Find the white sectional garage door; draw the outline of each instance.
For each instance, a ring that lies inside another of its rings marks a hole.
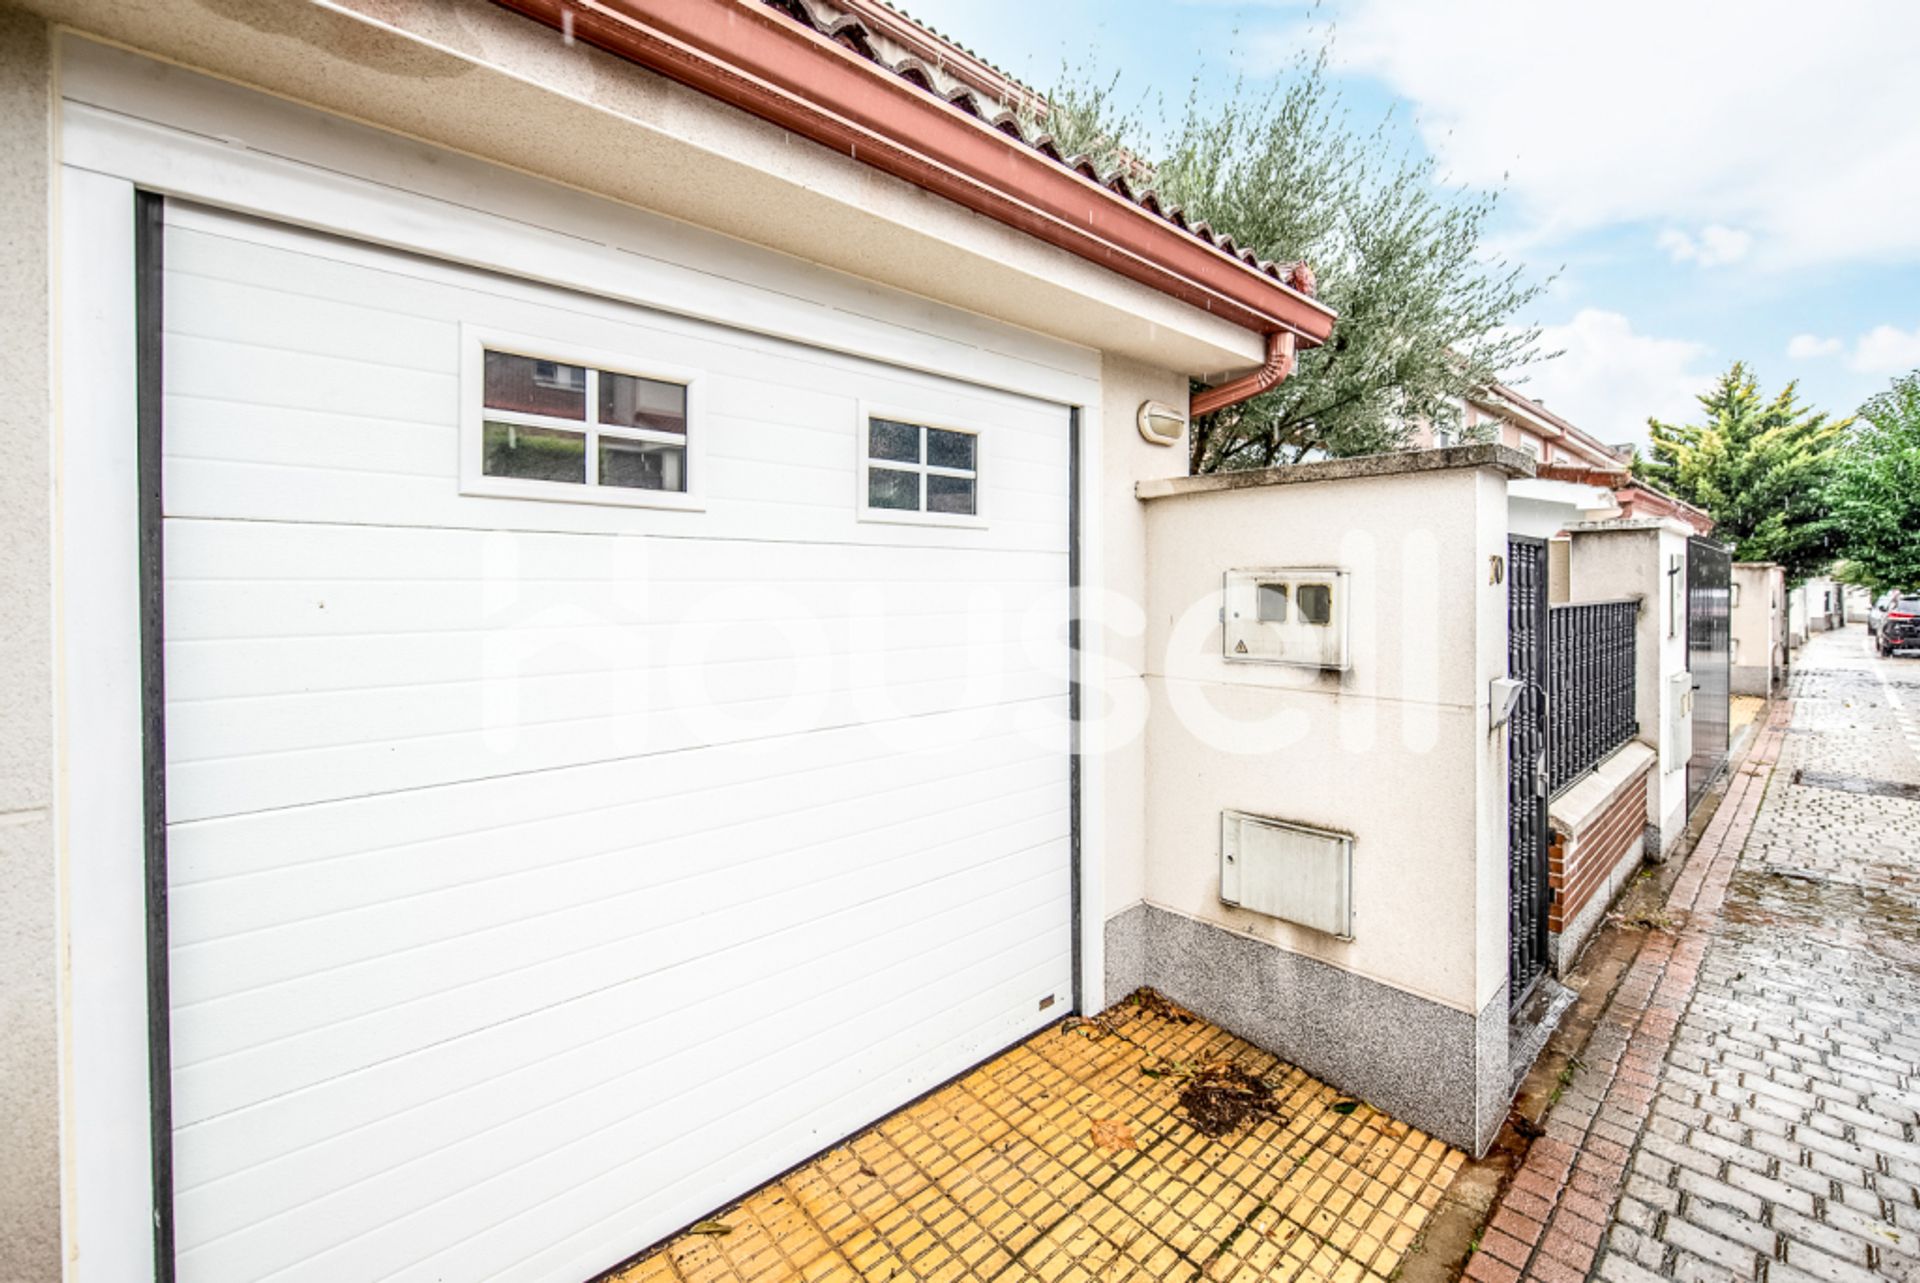
[[[165,598],[175,1206],[182,1280],[582,1280],[1058,1016],[1069,996],[1069,745],[1064,635],[1070,415],[1054,405],[446,264],[174,204],[165,241]],[[681,511],[463,494],[458,471],[464,335],[477,328],[699,373],[702,395],[688,423],[704,508]],[[902,524],[860,519],[862,416],[873,408],[980,426],[977,525]]]

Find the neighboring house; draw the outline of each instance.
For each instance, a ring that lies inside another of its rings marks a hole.
[[[1540,463],[1609,470],[1626,467],[1626,456],[1512,387],[1497,382],[1458,403],[1459,421],[1456,427],[1437,429],[1431,424],[1420,424],[1409,444],[1413,449],[1446,446],[1490,436],[1498,443],[1518,450]]]
[[[1514,533],[1549,539],[1570,523],[1618,517],[1619,505],[1611,491],[1629,480],[1627,457],[1513,388],[1496,383],[1459,402],[1457,425],[1441,429],[1422,421],[1409,439],[1409,449],[1443,448],[1464,441],[1490,438],[1531,458],[1537,465],[1534,477],[1513,480],[1509,487],[1510,528]]]
[[[1019,128],[1019,87],[882,6],[857,0],[624,0],[616,4],[38,0],[0,11],[10,393],[1,534],[9,660],[0,714],[9,987],[0,1088],[8,1135],[0,1276],[97,1280],[585,1279],[1070,1011],[1105,1005],[1104,937],[1112,869],[1144,863],[1143,751],[1080,752],[1081,703],[1143,705],[1141,629],[1072,614],[1076,586],[1095,603],[1146,599],[1146,515],[1133,484],[1182,472],[1191,379],[1250,371],[1193,403],[1223,405],[1272,385],[1334,322],[1296,279]]]

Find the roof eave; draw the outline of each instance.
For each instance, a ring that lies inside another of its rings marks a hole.
[[[808,31],[754,0],[495,0],[504,6],[564,31],[576,39],[682,83],[797,134],[1249,330],[1292,333],[1306,347],[1326,342],[1335,319],[1331,309],[812,31]]]

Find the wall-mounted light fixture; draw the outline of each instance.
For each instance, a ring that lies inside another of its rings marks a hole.
[[[1186,428],[1186,416],[1180,411],[1163,403],[1149,400],[1141,404],[1137,414],[1137,422],[1140,433],[1145,440],[1158,445],[1167,446],[1178,444]]]

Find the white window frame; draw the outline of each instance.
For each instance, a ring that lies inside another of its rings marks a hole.
[[[985,487],[990,431],[985,424],[898,406],[862,401],[857,404],[856,445],[858,462],[856,500],[858,520],[873,522],[975,528],[986,527],[988,502]],[[870,422],[876,418],[905,423],[922,429],[923,451],[926,429],[965,434],[974,438],[974,466],[972,470],[948,468],[927,464],[873,459],[870,454]],[[876,508],[869,503],[870,472],[874,467],[916,473],[920,478],[920,510]],[[926,512],[926,476],[970,477],[974,483],[975,511],[971,514]]]
[[[642,508],[659,508],[696,511],[705,509],[706,440],[712,426],[704,411],[705,371],[661,362],[637,361],[630,355],[483,327],[461,325],[460,492],[464,495]],[[484,405],[485,355],[488,350],[586,368],[585,417],[580,420],[488,408]],[[484,423],[490,420],[538,428],[580,432],[586,439],[586,482],[561,482],[490,475],[484,472]],[[628,427],[611,427],[597,423],[599,371],[682,385],[686,390],[685,435]],[[597,484],[598,441],[601,436],[684,446],[687,481],[686,491],[646,490]]]

